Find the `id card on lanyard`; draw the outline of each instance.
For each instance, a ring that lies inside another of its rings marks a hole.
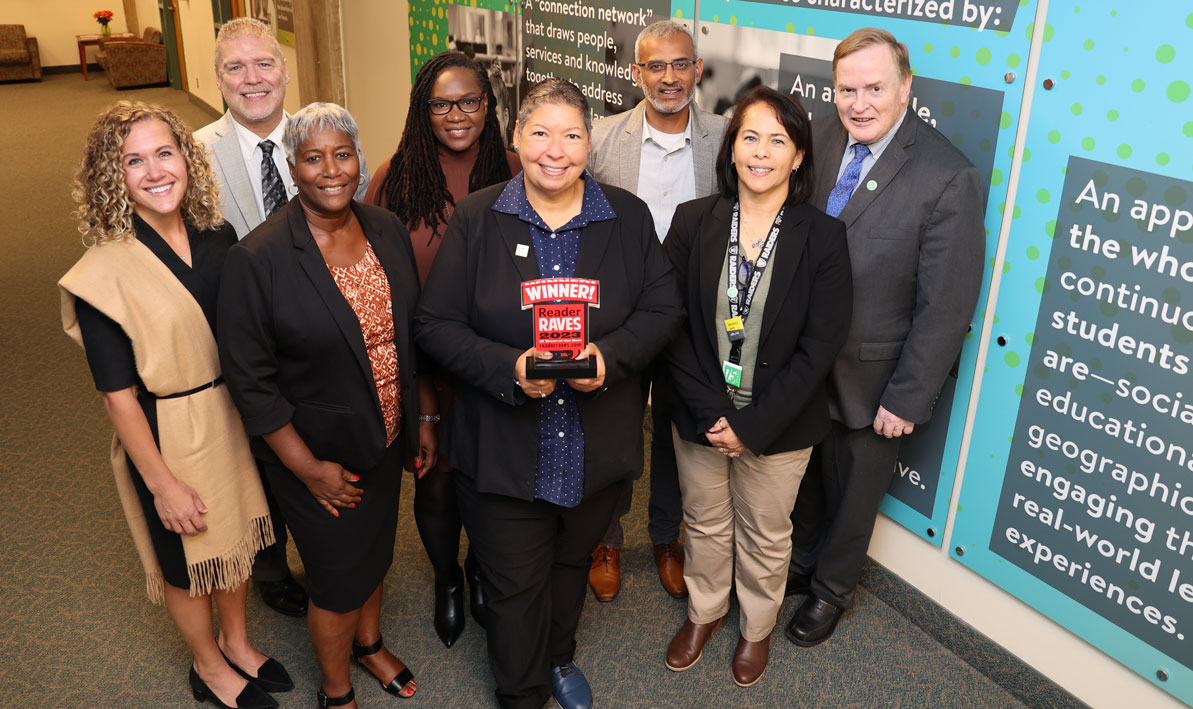
[[[743,369],[740,364],[745,337],[744,324],[750,312],[754,296],[769,262],[779,234],[783,212],[782,207],[776,216],[769,234],[757,258],[748,281],[744,295],[739,289],[737,277],[739,262],[742,258],[739,234],[740,204],[735,202],[731,224],[728,249],[727,295],[730,317],[722,322],[730,345],[729,359],[722,363],[723,374],[729,395],[733,396],[734,389],[741,386]]]

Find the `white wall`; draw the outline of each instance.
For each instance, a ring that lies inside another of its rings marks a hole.
[[[135,5],[137,13],[138,24],[142,34],[146,27],[154,27],[161,30],[162,26],[157,0],[135,0]]]
[[[1120,709],[1124,707],[1164,709],[1184,706],[1162,690],[969,569],[887,517],[880,515],[869,551],[871,557],[901,577],[944,608],[1018,657],[1095,709]]]
[[[76,34],[98,34],[101,28],[92,16],[98,9],[111,9],[115,15],[109,26],[114,33],[125,32],[127,27],[122,4],[119,0],[109,0],[105,2],[94,0],[4,0],[0,5],[0,24],[23,24],[27,35],[36,36],[42,66],[79,65]],[[88,48],[89,60],[94,61],[95,48]]]
[[[342,4],[341,15],[345,70],[346,106],[360,125],[362,147],[371,170],[393,154],[400,139],[406,118],[411,87],[410,70],[408,3],[389,0],[345,0]]]

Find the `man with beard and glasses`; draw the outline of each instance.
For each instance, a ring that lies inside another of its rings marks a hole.
[[[727,121],[724,117],[702,111],[691,100],[703,71],[703,62],[696,57],[694,38],[683,25],[666,19],[644,28],[637,38],[632,73],[635,84],[642,87],[645,97],[631,111],[599,120],[593,124],[590,167],[597,180],[629,190],[649,205],[658,239],[665,239],[675,210],[680,203],[716,193],[715,162]],[[686,598],[687,591],[683,576],[683,551],[679,538],[682,509],[676,464],[670,436],[671,423],[663,392],[666,374],[660,362],[656,362],[651,377],[652,442],[648,530],[663,587],[674,598]],[[620,552],[625,540],[620,519],[632,506],[632,483],[626,484],[610,527],[594,552],[589,581],[598,601],[611,601],[621,588]]]
[[[254,18],[237,18],[224,24],[217,35],[214,60],[217,85],[229,109],[221,118],[194,132],[194,137],[213,151],[211,161],[220,189],[220,208],[224,219],[235,229],[237,239],[241,239],[285,205],[295,190],[282,140],[290,115],[282,108],[290,76],[285,59],[270,26]],[[261,550],[254,563],[252,577],[266,605],[289,616],[304,616],[307,611],[307,594],[290,573],[286,556],[287,533],[281,511],[277,507],[267,480],[262,478],[275,530],[276,543]],[[367,167],[360,155],[361,182],[355,199],[363,198],[368,184]]]

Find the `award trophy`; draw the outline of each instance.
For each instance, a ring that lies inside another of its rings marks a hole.
[[[586,348],[588,340],[588,306],[599,307],[599,281],[579,278],[549,278],[521,282],[522,310],[533,308],[534,346],[537,350],[552,353],[552,359],[542,360],[528,355],[526,363],[526,379],[551,379],[594,378],[597,372],[595,357],[577,358]]]

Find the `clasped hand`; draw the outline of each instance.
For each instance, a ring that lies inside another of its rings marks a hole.
[[[363,490],[350,484],[359,480],[359,476],[345,469],[340,465],[331,461],[317,461],[298,475],[321,506],[334,516],[339,517],[338,508],[354,507],[362,498]]]
[[[872,427],[876,434],[889,438],[899,437],[912,433],[915,428],[915,424],[892,413],[880,405]]]
[[[721,453],[733,458],[738,457],[748,450],[731,428],[725,417],[720,417],[705,434],[707,441]]]
[[[553,392],[557,383],[555,379],[539,380],[528,380],[526,376],[526,357],[533,357],[539,360],[550,360],[553,356],[551,352],[538,350],[532,347],[518,356],[515,366],[515,377],[523,392],[530,398],[545,398]],[[596,358],[596,377],[569,380],[569,385],[577,391],[586,392],[594,391],[604,385],[605,375],[605,364],[601,352],[595,344],[590,342],[575,359]]]
[[[194,535],[206,530],[207,526],[202,516],[209,511],[199,496],[191,487],[174,478],[166,488],[154,493],[154,506],[164,527],[173,532],[184,535]]]

